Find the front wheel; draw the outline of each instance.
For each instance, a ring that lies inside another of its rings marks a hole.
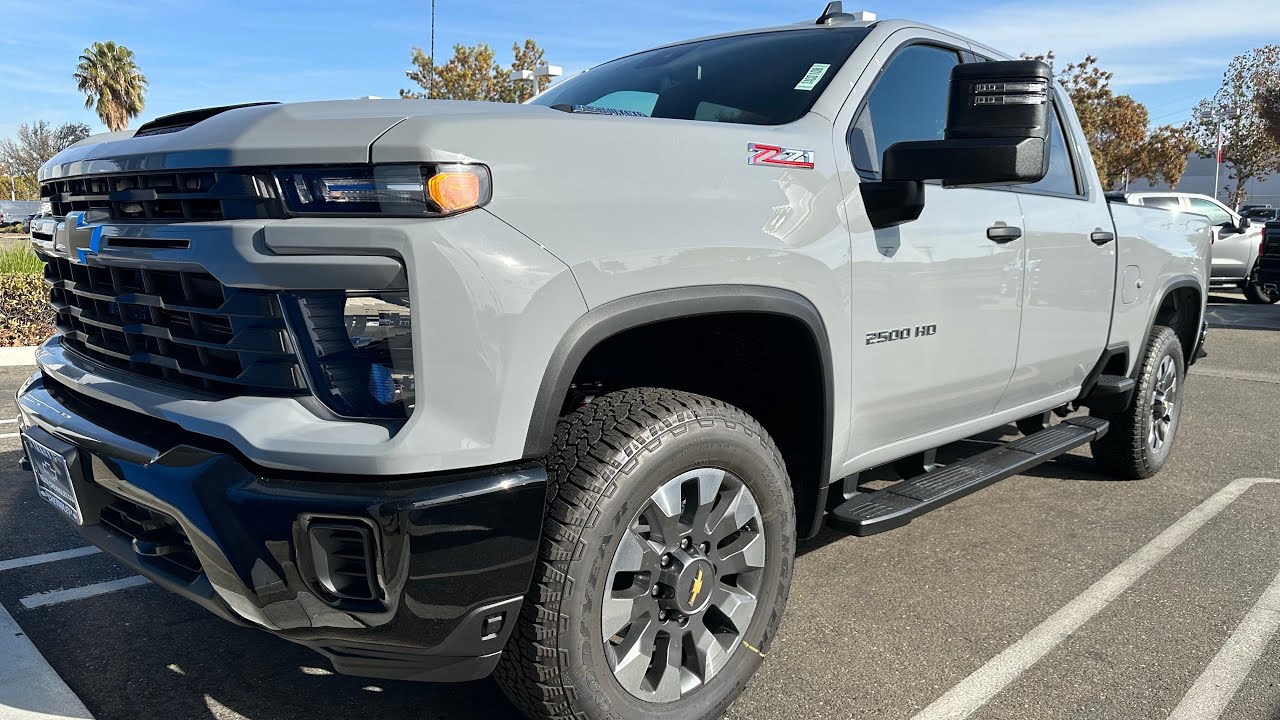
[[[788,474],[774,442],[758,423],[739,409],[706,397],[663,389],[641,388],[606,394],[561,419],[547,463],[550,485],[544,537],[532,586],[497,671],[498,682],[516,705],[537,720],[626,718],[674,720],[719,718],[756,671],[778,627],[786,602],[794,553],[795,517]]]
[[[1257,275],[1255,270],[1254,275],[1245,281],[1242,290],[1248,302],[1256,304],[1273,304],[1280,300],[1280,291],[1268,291],[1266,287],[1257,281]]]
[[[1116,413],[1099,414],[1112,423],[1108,433],[1101,439],[1091,444],[1096,463],[1105,473],[1121,479],[1140,479],[1152,476],[1163,467],[1171,451],[1181,415],[1185,366],[1181,344],[1175,332],[1170,327],[1156,326],[1148,339],[1133,396],[1125,409]]]

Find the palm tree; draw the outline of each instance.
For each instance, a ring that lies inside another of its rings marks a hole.
[[[127,129],[130,119],[138,116],[144,108],[147,79],[142,74],[134,60],[134,53],[127,48],[112,41],[94,43],[80,56],[77,70],[73,75],[81,92],[86,93],[85,108],[94,108],[101,121],[112,131]]]

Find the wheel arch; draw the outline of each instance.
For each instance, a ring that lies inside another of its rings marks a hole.
[[[1206,297],[1204,284],[1192,275],[1178,275],[1169,278],[1161,289],[1158,302],[1153,303],[1147,325],[1147,335],[1158,324],[1169,324],[1180,338],[1185,361],[1188,365],[1193,363],[1199,343],[1200,329],[1203,322]],[[1142,358],[1136,356],[1129,360],[1135,372]]]
[[[524,457],[541,457],[549,451],[558,421],[565,410],[574,379],[593,350],[626,333],[665,322],[720,315],[765,315],[784,319],[804,329],[804,335],[811,341],[820,374],[821,400],[821,424],[820,453],[808,478],[798,478],[791,467],[797,514],[797,530],[802,537],[812,534],[820,525],[830,473],[834,430],[834,374],[830,340],[821,314],[810,301],[798,293],[771,287],[747,285],[712,285],[669,289],[644,293],[609,302],[591,310],[573,323],[557,345],[549,360],[537,393],[524,446]]]

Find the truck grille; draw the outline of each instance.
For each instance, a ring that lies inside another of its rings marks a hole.
[[[271,175],[266,173],[215,171],[184,171],[178,172],[140,173],[63,179],[44,182],[41,187],[41,199],[49,201],[54,216],[61,217],[72,211],[101,211],[114,220],[134,222],[153,220],[168,222],[203,221],[283,217],[284,213]]]
[[[274,292],[226,287],[207,273],[76,264],[59,257],[47,257],[45,276],[65,346],[102,364],[215,395],[299,395],[308,392]]]

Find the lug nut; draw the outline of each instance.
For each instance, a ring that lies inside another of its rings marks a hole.
[[[686,616],[681,616],[678,621],[679,627],[686,627],[688,624],[689,618]]]
[[[710,548],[710,544],[704,541],[699,545],[700,549],[704,554],[709,552]]]
[[[655,584],[652,588],[651,593],[652,597],[658,597],[661,592],[659,586]]]
[[[661,558],[660,563],[662,567],[668,567],[671,563],[672,559],[670,554],[664,554]]]
[[[687,550],[691,547],[692,543],[691,538],[686,537],[681,540],[680,547]]]
[[[668,616],[666,611],[660,611],[659,616],[659,620],[664,622],[668,620]]]

